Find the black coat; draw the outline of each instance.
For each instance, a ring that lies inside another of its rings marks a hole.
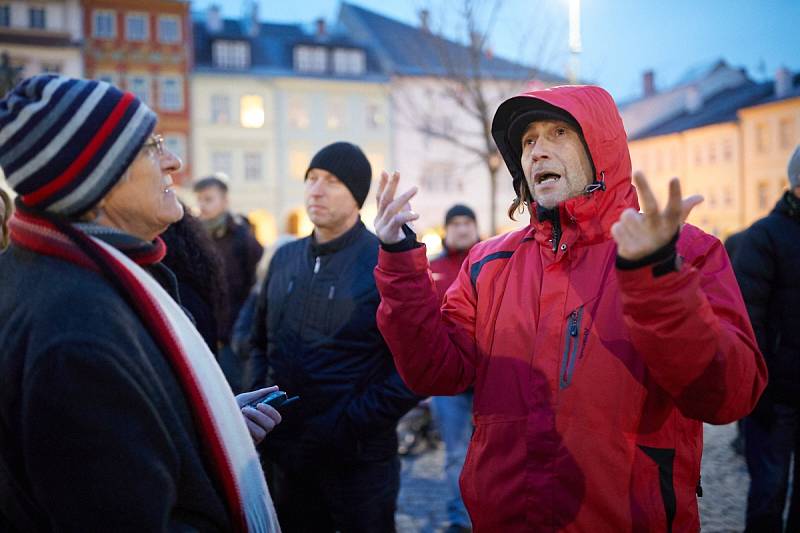
[[[359,221],[356,226],[334,241],[318,245],[309,237],[282,246],[273,257],[256,312],[250,359],[251,389],[268,384],[277,384],[291,395],[301,395],[301,400],[285,411],[283,421],[264,442],[269,458],[288,468],[307,468],[316,464],[346,461],[356,462],[387,459],[397,453],[396,422],[420,400],[407,389],[396,371],[392,357],[376,325],[376,314],[379,298],[373,275],[379,248],[379,240]]]
[[[769,382],[761,403],[779,402],[800,407],[800,210],[790,208],[792,199],[785,195],[768,216],[756,222],[747,230],[737,248],[733,265],[760,348],[765,358],[769,372]],[[794,199],[793,203],[800,205],[800,200]]]
[[[184,394],[167,360],[131,308],[107,281],[94,272],[61,260],[44,256],[13,246],[0,257],[0,413],[0,462],[10,473],[0,476],[0,531],[153,531],[178,530],[229,531],[230,524],[220,488],[211,480],[202,455],[201,444]],[[35,527],[25,527],[11,517],[11,506],[34,517]]]

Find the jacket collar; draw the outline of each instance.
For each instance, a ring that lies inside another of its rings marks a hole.
[[[798,221],[800,221],[800,198],[796,197],[791,190],[787,190],[775,206],[774,211],[785,215]]]
[[[317,243],[314,233],[310,236],[310,250],[313,256],[321,256],[331,254],[345,248],[354,242],[366,228],[363,222],[359,217],[355,225],[346,232],[335,239],[321,244]]]

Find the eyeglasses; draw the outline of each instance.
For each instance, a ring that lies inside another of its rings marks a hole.
[[[142,150],[150,150],[155,148],[156,153],[160,156],[164,156],[164,139],[162,135],[156,134],[151,134],[151,135],[148,141],[142,145]]]

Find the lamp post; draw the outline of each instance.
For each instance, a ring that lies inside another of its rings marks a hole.
[[[580,0],[569,0],[569,47],[570,53],[569,76],[570,82],[574,84],[578,82],[579,77],[580,65],[579,55],[582,50],[580,26]]]

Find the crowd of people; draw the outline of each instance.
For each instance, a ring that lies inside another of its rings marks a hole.
[[[772,213],[741,235],[735,253],[685,220],[702,197],[683,197],[678,179],[671,181],[666,206],[659,206],[645,176],[632,172],[624,128],[612,96],[596,86],[567,86],[527,92],[501,103],[490,129],[513,180],[512,218],[527,211],[530,223],[516,231],[481,241],[475,211],[455,201],[444,217],[444,252],[432,261],[413,231],[415,187],[400,193],[400,174],[380,174],[373,234],[360,218],[374,172],[360,147],[344,141],[324,146],[310,159],[305,177],[304,205],[314,231],[264,253],[246,219],[232,212],[224,174],[195,180],[196,217],[178,200],[171,179],[182,163],[162,142],[155,115],[140,99],[105,82],[43,75],[24,80],[0,102],[0,165],[17,200],[0,202],[0,318],[0,529],[11,531],[190,531],[393,532],[400,478],[397,421],[428,396],[445,448],[448,531],[698,531],[703,423],[725,424],[741,419],[750,482],[747,531],[789,531],[800,527],[800,494],[793,490],[787,523],[782,524],[792,458],[798,449],[800,349],[796,303],[800,298],[800,148],[789,164],[789,188]]]

